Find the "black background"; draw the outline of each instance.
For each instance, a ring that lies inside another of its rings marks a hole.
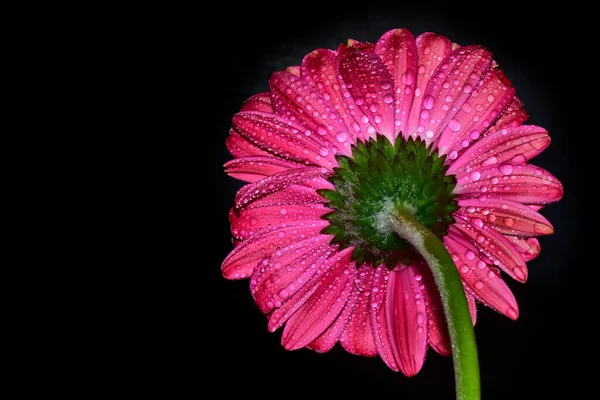
[[[416,377],[408,378],[389,369],[379,357],[367,358],[348,354],[338,345],[329,353],[321,354],[305,349],[287,353],[280,345],[281,330],[271,334],[267,330],[267,320],[253,304],[247,281],[228,281],[221,277],[219,266],[231,249],[227,214],[240,183],[223,174],[222,164],[230,159],[224,144],[232,118],[245,99],[256,93],[268,90],[267,80],[271,72],[300,63],[305,54],[317,48],[335,48],[349,38],[375,43],[385,31],[395,28],[408,28],[416,36],[426,31],[439,33],[462,45],[481,44],[490,49],[523,100],[531,116],[526,123],[544,126],[553,138],[550,147],[533,161],[559,178],[565,187],[565,195],[560,202],[545,207],[542,212],[554,225],[556,234],[540,239],[542,250],[540,257],[528,263],[529,279],[525,285],[506,279],[520,305],[520,318],[515,322],[480,305],[476,330],[481,368],[483,400],[541,398],[567,389],[575,398],[581,368],[577,360],[589,342],[598,342],[581,315],[585,302],[580,293],[581,271],[588,264],[581,250],[584,246],[583,163],[588,157],[583,142],[592,136],[588,125],[580,127],[583,108],[579,107],[586,83],[579,78],[590,73],[586,56],[578,56],[591,40],[582,30],[585,9],[563,6],[558,9],[528,11],[519,9],[517,4],[482,4],[472,7],[399,4],[393,7],[357,6],[347,3],[332,8],[313,2],[305,4],[298,2],[276,6],[231,6],[231,11],[203,17],[216,20],[217,28],[211,25],[199,44],[204,71],[197,71],[204,81],[200,86],[199,98],[210,96],[210,115],[201,115],[203,153],[212,156],[209,197],[211,218],[209,250],[203,256],[201,286],[210,290],[210,306],[201,305],[202,335],[202,364],[209,366],[209,385],[231,392],[240,391],[270,398],[293,393],[304,386],[318,393],[343,387],[372,395],[392,393],[402,399],[454,399],[454,380],[451,359],[429,350],[423,369]]]

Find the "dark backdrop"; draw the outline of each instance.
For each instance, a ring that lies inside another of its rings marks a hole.
[[[529,280],[524,286],[507,278],[520,306],[520,316],[516,323],[480,305],[476,329],[482,378],[483,400],[540,398],[567,389],[572,395],[577,388],[579,369],[575,360],[590,342],[597,342],[580,317],[583,300],[577,291],[582,279],[579,271],[588,263],[582,256],[584,216],[582,164],[587,157],[581,141],[593,133],[579,127],[581,112],[579,91],[585,91],[586,56],[578,56],[576,46],[585,46],[586,35],[581,31],[581,15],[587,11],[564,6],[558,9],[532,12],[518,9],[518,5],[498,2],[468,8],[404,5],[377,7],[345,3],[337,9],[318,3],[288,2],[272,9],[266,6],[231,6],[231,11],[214,15],[218,31],[211,29],[200,45],[201,63],[209,68],[210,72],[197,72],[209,82],[201,83],[199,97],[210,99],[210,115],[204,116],[202,137],[212,158],[210,207],[212,215],[209,256],[202,261],[202,286],[211,291],[211,306],[201,306],[202,334],[210,337],[202,340],[201,359],[209,361],[209,385],[229,391],[239,390],[268,398],[292,393],[304,385],[316,385],[324,390],[345,386],[371,394],[392,393],[400,399],[453,399],[454,382],[451,357],[442,357],[430,350],[422,371],[411,379],[390,370],[379,358],[367,358],[350,355],[337,346],[328,354],[318,354],[307,349],[291,352],[284,351],[280,344],[281,331],[268,333],[266,319],[254,305],[246,281],[227,281],[220,276],[220,264],[231,249],[227,214],[240,183],[222,173],[222,164],[230,159],[224,144],[232,116],[248,96],[268,89],[267,80],[271,72],[299,64],[305,54],[316,48],[334,48],[349,38],[374,42],[388,29],[406,27],[416,36],[425,31],[436,31],[463,45],[480,44],[490,48],[532,116],[527,123],[544,126],[553,138],[550,147],[533,161],[559,178],[565,186],[565,196],[560,202],[548,206],[541,212],[554,224],[556,234],[541,238],[541,256],[529,264]]]

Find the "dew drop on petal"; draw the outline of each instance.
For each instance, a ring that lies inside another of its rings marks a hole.
[[[383,99],[386,104],[388,104],[392,103],[394,99],[393,98],[390,94],[386,94]]]
[[[452,131],[455,132],[457,132],[461,129],[461,125],[459,121],[455,119],[451,119],[448,124],[448,128]]]
[[[473,171],[470,176],[473,181],[478,181],[480,179],[481,175],[478,171]]]
[[[426,95],[423,100],[423,107],[428,110],[432,109],[434,105],[435,100],[433,96],[429,95]]]
[[[324,147],[321,147],[319,151],[319,154],[324,157],[326,157],[329,153],[328,149]]]
[[[341,143],[345,142],[348,136],[347,132],[341,131],[336,134],[336,140]]]
[[[478,289],[482,289],[484,286],[483,282],[479,281],[476,281],[474,284],[475,288]]]
[[[506,175],[510,175],[513,171],[513,167],[512,164],[503,164],[499,166],[499,170],[502,174]]]

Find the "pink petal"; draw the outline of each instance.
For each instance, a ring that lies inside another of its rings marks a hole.
[[[470,218],[477,218],[504,234],[510,235],[531,236],[548,235],[553,233],[553,227],[547,219],[537,212],[522,204],[508,200],[496,199],[490,197],[485,199],[461,199],[458,203],[461,208],[456,212]]]
[[[249,237],[261,229],[270,225],[275,225],[310,220],[319,220],[321,216],[331,211],[331,209],[325,207],[321,204],[309,204],[303,205],[291,204],[286,206],[282,205],[270,205],[259,207],[249,207],[236,214],[232,208],[229,217],[232,233],[235,238],[243,240]]]
[[[378,41],[375,47],[375,53],[379,55],[390,72],[393,78],[395,90],[394,96],[395,114],[395,128],[394,132],[405,131],[406,129],[417,81],[417,50],[415,40],[411,32],[405,29],[398,29],[386,32]]]
[[[489,127],[494,125],[496,121],[502,114],[514,97],[515,89],[506,81],[501,80],[495,72],[496,71],[489,69],[480,84],[472,90],[469,97],[454,117],[456,121],[460,121],[459,125],[450,125],[445,128],[438,141],[438,147],[441,154],[448,154],[459,153],[479,138],[485,135]]]
[[[480,167],[494,164],[498,164],[514,160],[522,163],[530,160],[534,157],[542,152],[550,143],[550,138],[545,129],[535,126],[518,126],[520,127],[502,129],[494,134],[490,134],[481,139],[472,146],[466,150],[450,165],[447,174],[462,175]]]
[[[357,274],[356,289],[358,291],[356,305],[348,323],[340,338],[340,342],[344,349],[353,354],[367,356],[371,357],[377,355],[377,348],[375,344],[371,327],[369,314],[371,306],[371,292],[373,285],[374,267],[364,264],[359,269]]]
[[[482,260],[473,254],[477,254],[477,249],[471,245],[467,237],[461,237],[460,233],[455,231],[443,238],[444,242],[457,266],[462,279],[470,290],[480,301],[512,319],[518,318],[518,306],[513,294],[501,278]]]
[[[291,205],[303,205],[311,207],[316,204],[321,204],[327,202],[324,198],[316,192],[314,188],[306,186],[303,184],[299,184],[295,185],[291,185],[282,190],[270,194],[255,200],[251,203],[247,204],[244,209],[258,208],[263,207],[281,207]]]
[[[266,92],[262,92],[255,95],[246,100],[242,106],[240,111],[257,111],[267,113],[274,113],[271,103],[270,93]]]
[[[233,117],[233,126],[238,133],[254,145],[282,159],[321,166],[329,168],[337,166],[337,162],[329,148],[319,144],[306,135],[303,128],[297,124],[285,120],[273,114],[254,112],[240,112]]]
[[[366,126],[367,134],[372,138],[377,133],[383,134],[391,140],[395,137],[394,116],[394,90],[393,79],[383,62],[376,54],[357,51],[353,46],[344,50],[339,56],[339,72],[355,104],[364,115],[360,117],[361,125]]]
[[[304,165],[272,157],[257,156],[259,157],[247,157],[235,159],[228,162],[224,165],[226,173],[234,178],[248,182],[257,182],[265,177],[290,169],[302,167]]]
[[[385,266],[381,265],[376,268],[373,281],[373,287],[371,293],[370,306],[369,304],[371,326],[376,347],[380,356],[389,368],[395,371],[399,371],[397,363],[395,359],[391,344],[390,335],[388,331],[387,324],[386,309],[385,305],[387,289],[387,279],[390,272]]]
[[[480,219],[474,218],[468,221],[458,216],[457,221],[450,229],[459,229],[463,234],[471,239],[471,243],[481,252],[488,262],[500,268],[514,279],[524,283],[527,280],[528,270],[524,259],[521,254],[505,236],[481,221]]]
[[[226,139],[226,146],[228,150],[233,156],[237,158],[257,156],[261,156],[272,157],[270,153],[260,148],[238,134],[235,130],[231,129],[230,134]]]
[[[277,247],[283,247],[307,238],[319,235],[321,230],[330,223],[324,220],[315,220],[313,221],[302,221],[295,224],[285,224],[268,227],[256,233],[234,248],[232,252],[225,259],[221,267],[223,275],[226,279],[243,279],[249,277],[259,262],[266,265],[272,253],[277,251]]]
[[[339,253],[340,262],[321,278],[316,291],[306,303],[287,321],[282,337],[282,344],[286,350],[293,350],[301,348],[312,342],[326,330],[339,315],[349,298],[353,287],[356,273],[356,265],[350,261],[351,249],[347,248]]]
[[[286,71],[298,77],[302,76],[301,75],[300,72],[300,66],[291,66],[286,68]]]
[[[488,134],[490,134],[496,131],[504,128],[515,127],[519,126],[526,121],[529,117],[529,115],[521,102],[518,97],[514,96],[512,101],[504,112],[495,124],[489,129]],[[496,73],[500,76],[501,79],[506,79],[502,70],[498,68],[495,68]]]
[[[301,74],[302,78],[309,82],[321,92],[323,97],[339,114],[347,128],[336,133],[335,137],[339,147],[348,147],[355,142],[354,137],[360,137],[359,117],[357,114],[355,105],[348,99],[344,99],[344,92],[349,98],[350,94],[344,89],[345,86],[341,80],[337,71],[337,62],[335,53],[329,50],[323,49],[318,49],[305,56],[302,62],[301,69]],[[352,116],[356,114],[356,118]]]
[[[260,310],[266,314],[278,307],[301,289],[313,276],[321,263],[336,250],[328,245],[332,236],[318,235],[291,244],[274,252],[266,263],[262,262],[255,271],[250,282],[250,290]]]
[[[519,251],[523,258],[526,262],[531,260],[537,257],[541,251],[541,247],[538,240],[535,238],[531,238],[523,239],[516,236],[507,236],[507,238],[514,246],[517,251]]]
[[[492,59],[490,52],[480,46],[466,46],[459,48],[446,57],[433,74],[424,93],[423,101],[421,105],[420,124],[417,128],[417,132],[429,143],[436,140],[447,126],[454,133],[461,129],[463,121],[456,119],[457,114],[463,105],[470,97],[473,89],[477,87],[490,67]]]
[[[536,166],[510,162],[491,165],[472,170],[468,173],[457,176],[457,184],[453,193],[468,197],[474,197],[482,195],[488,195],[497,198],[510,200],[525,204],[547,204],[559,200],[563,194],[563,188],[559,181],[548,172]]]
[[[303,183],[309,181],[314,178],[319,176],[322,172],[320,167],[305,167],[281,172],[267,177],[257,182],[247,185],[240,189],[236,195],[235,202],[235,210],[237,212],[245,208],[253,202],[266,196],[285,189],[290,186]]]
[[[354,310],[358,297],[360,293],[355,284],[351,290],[351,294],[346,304],[337,318],[325,332],[314,341],[307,346],[309,348],[319,353],[325,353],[332,349],[333,347],[338,341],[342,333],[345,329]]]
[[[312,296],[318,288],[323,276],[330,273],[340,262],[343,257],[335,251],[333,255],[326,259],[320,258],[315,262],[316,266],[316,271],[313,276],[298,292],[293,295],[270,314],[268,328],[271,333],[280,327],[294,315],[298,309],[304,305]],[[348,251],[353,251],[355,247],[349,247]]]
[[[373,53],[375,50],[375,45],[369,42],[361,42],[354,39],[348,39],[347,42],[347,46],[342,48],[342,51],[338,50],[338,53],[339,52],[343,51],[346,47],[348,48],[352,48],[359,51],[367,53]]]
[[[429,32],[416,37],[416,43],[418,56],[417,79],[413,102],[411,108],[408,121],[408,129],[403,130],[403,137],[411,136],[416,137],[420,122],[421,108],[426,88],[431,77],[441,62],[450,54],[452,50],[450,41],[446,37]]]
[[[445,317],[444,311],[439,292],[428,266],[423,261],[420,267],[420,271],[423,277],[423,286],[422,290],[426,301],[428,321],[428,343],[434,350],[440,354],[445,355],[451,354],[451,345]]]
[[[337,147],[336,134],[341,131],[346,131],[347,127],[337,111],[326,101],[315,87],[305,80],[285,71],[274,72],[269,81],[273,106],[277,114],[286,119],[302,125],[305,129],[304,134],[309,136],[319,145],[330,153],[334,154],[338,151],[343,154],[350,154],[349,148],[342,146]]]
[[[423,293],[420,287],[422,276],[415,265],[407,266],[399,264],[400,269],[393,270],[389,274],[385,304],[386,324],[393,353],[397,364],[405,375],[410,377],[416,375],[422,367],[427,347],[427,311]]]

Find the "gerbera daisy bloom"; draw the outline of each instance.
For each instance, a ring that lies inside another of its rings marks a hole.
[[[541,207],[562,197],[562,184],[548,172],[528,162],[547,147],[551,139],[544,128],[523,124],[528,116],[512,86],[488,50],[480,46],[459,46],[440,34],[425,33],[415,38],[408,30],[400,29],[387,32],[374,44],[350,40],[336,50],[318,49],[305,56],[300,65],[273,73],[269,81],[270,91],[250,97],[234,117],[226,146],[235,159],[225,164],[227,174],[249,183],[240,189],[230,214],[234,248],[222,264],[222,273],[227,279],[250,279],[250,288],[256,304],[269,317],[268,328],[272,332],[283,326],[282,343],[288,351],[305,347],[321,352],[329,351],[337,342],[350,353],[367,356],[379,355],[389,367],[411,377],[421,369],[428,346],[444,356],[455,350],[455,366],[468,351],[476,316],[477,301],[515,320],[519,316],[518,304],[503,279],[504,275],[523,283],[527,278],[526,262],[538,256],[541,247],[535,237],[553,233],[552,225],[538,212]]]

